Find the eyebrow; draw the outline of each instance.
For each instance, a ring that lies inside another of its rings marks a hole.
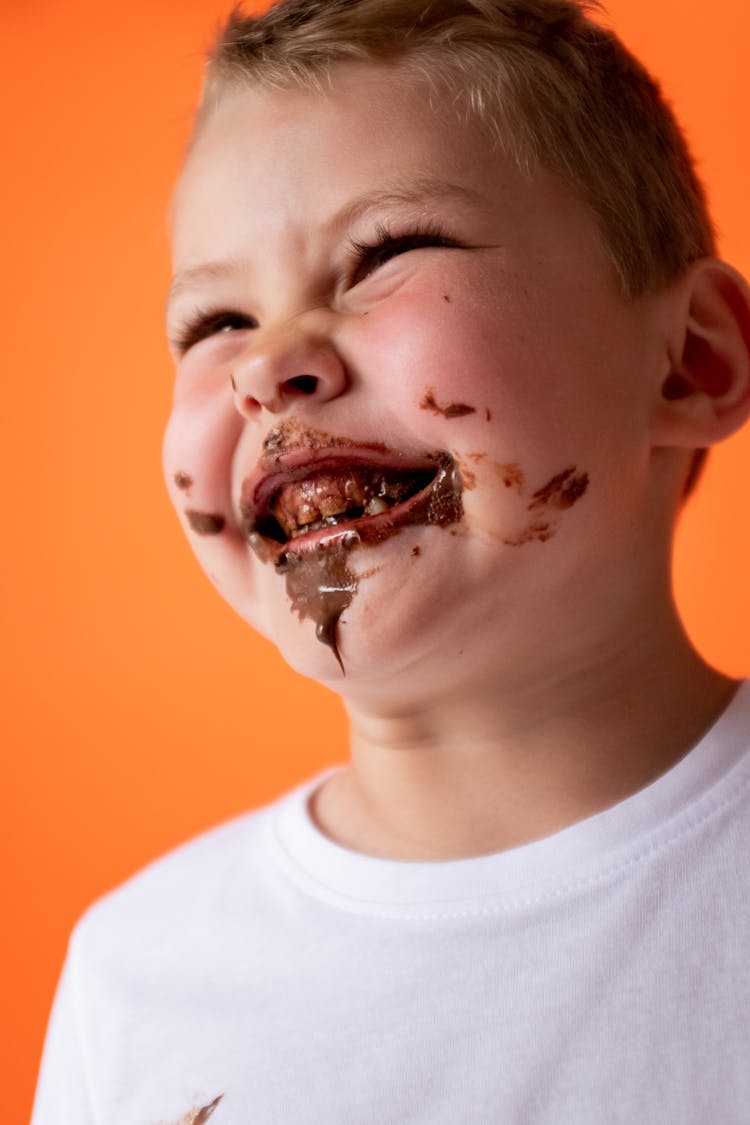
[[[206,281],[221,280],[226,277],[240,273],[243,267],[239,259],[228,259],[223,261],[210,262],[186,269],[175,275],[169,288],[166,299],[167,308],[178,297],[188,290]]]
[[[440,200],[454,200],[475,205],[487,202],[477,192],[459,185],[430,177],[411,178],[401,186],[397,183],[383,190],[366,193],[347,203],[326,222],[323,229],[326,234],[335,234],[373,211],[407,205],[422,205]],[[245,267],[238,258],[218,261],[212,261],[183,270],[174,277],[169,289],[166,301],[167,307],[180,295],[204,282],[218,280],[241,273]]]

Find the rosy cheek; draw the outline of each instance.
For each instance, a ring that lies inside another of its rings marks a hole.
[[[201,521],[194,513],[210,514],[212,528],[223,527],[232,519],[231,486],[232,459],[244,424],[234,407],[231,392],[228,386],[225,390],[212,394],[201,393],[194,389],[177,397],[166,428],[163,445],[163,464],[166,481],[174,505],[196,533],[205,534],[206,520]]]

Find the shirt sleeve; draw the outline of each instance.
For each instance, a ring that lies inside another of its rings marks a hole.
[[[95,1125],[80,1026],[80,1016],[76,985],[75,957],[72,942],[57,988],[48,1024],[31,1121],[31,1125]]]

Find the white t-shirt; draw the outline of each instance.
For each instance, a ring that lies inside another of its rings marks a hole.
[[[157,862],[91,908],[76,927],[50,1022],[32,1125],[199,1125],[309,1125],[739,1125],[750,1120],[750,685],[746,683],[713,729],[669,772],[625,802],[542,840],[499,854],[459,861],[422,863],[380,860],[344,850],[319,832],[308,815],[307,799],[325,773],[268,806],[211,831]]]

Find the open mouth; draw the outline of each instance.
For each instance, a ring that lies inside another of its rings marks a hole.
[[[448,454],[437,454],[418,465],[405,466],[353,459],[338,453],[264,477],[256,486],[251,477],[243,485],[240,504],[246,531],[252,545],[266,557],[278,562],[282,553],[312,549],[322,544],[334,533],[356,532],[361,542],[377,542],[410,523],[452,523],[461,516],[460,484],[454,462]]]
[[[326,528],[334,527],[370,516],[377,516],[412,498],[430,484],[436,475],[437,469],[405,475],[394,470],[371,467],[350,467],[336,471],[322,471],[296,482],[285,485],[274,495],[267,514],[260,519],[255,529],[263,536],[283,542]]]

